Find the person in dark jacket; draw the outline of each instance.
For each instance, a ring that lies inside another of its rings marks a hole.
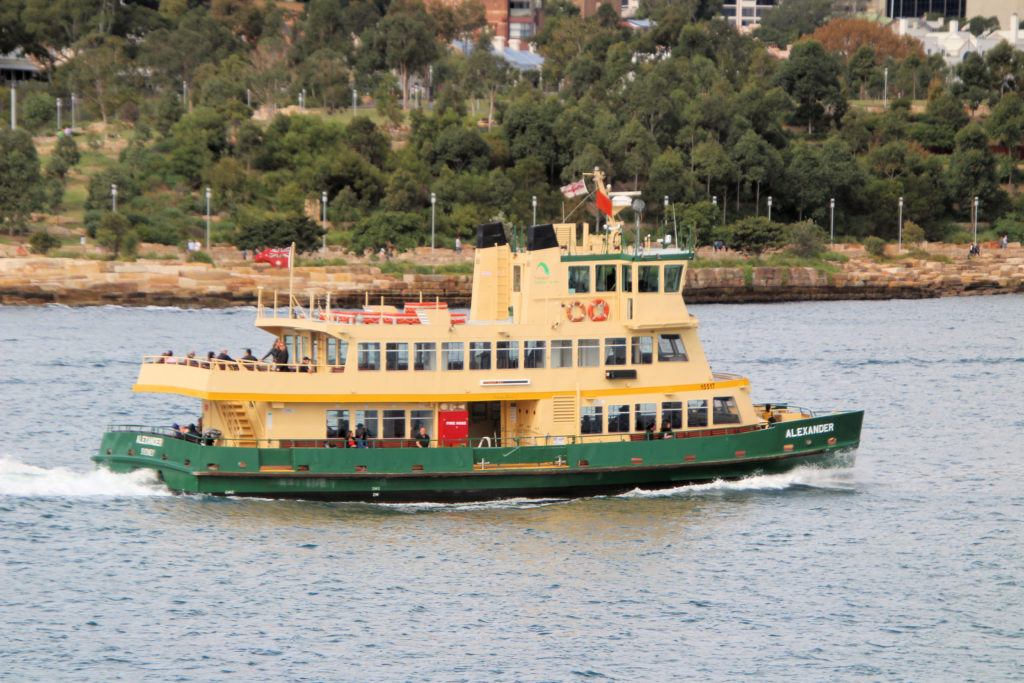
[[[278,339],[268,353],[263,356],[260,360],[264,360],[268,357],[271,357],[276,369],[280,371],[286,368],[289,358],[288,351],[283,341]]]

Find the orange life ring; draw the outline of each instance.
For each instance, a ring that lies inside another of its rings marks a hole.
[[[594,299],[589,306],[588,311],[589,316],[592,321],[599,322],[607,320],[609,314],[610,308],[607,302],[602,299]]]
[[[578,322],[583,320],[586,316],[586,307],[579,301],[574,301],[567,307],[567,316],[570,322]]]

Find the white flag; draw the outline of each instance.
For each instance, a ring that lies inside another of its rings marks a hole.
[[[589,194],[583,179],[574,182],[560,188],[563,195],[568,198],[576,197],[576,196]]]

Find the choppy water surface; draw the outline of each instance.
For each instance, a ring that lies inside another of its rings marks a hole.
[[[168,495],[143,475],[121,476],[93,470],[89,459],[106,423],[191,422],[197,401],[130,393],[142,354],[252,348],[261,356],[270,339],[252,327],[253,310],[181,311],[166,309],[0,308],[0,384],[4,403],[0,445],[0,677],[4,680],[407,680],[411,681],[734,680],[998,681],[1024,678],[1024,446],[1024,296],[917,301],[694,306],[713,368],[750,375],[755,399],[868,411],[857,466],[847,470],[800,470],[784,475],[609,498],[531,503],[381,506],[233,500]]]

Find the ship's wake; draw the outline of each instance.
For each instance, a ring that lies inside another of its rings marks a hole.
[[[646,498],[676,496],[691,496],[698,497],[707,495],[752,492],[774,492],[803,489],[847,493],[856,492],[853,468],[822,468],[810,466],[803,466],[781,474],[758,475],[732,481],[720,480],[705,484],[692,484],[669,489],[663,489],[650,491],[638,489],[619,496],[627,498],[632,497]]]
[[[167,496],[172,495],[156,478],[154,470],[141,470],[128,474],[116,474],[104,469],[97,469],[85,472],[76,472],[63,467],[46,468],[24,463],[10,456],[4,456],[0,461],[0,496],[23,497],[86,497],[103,496],[126,497],[149,496]]]

